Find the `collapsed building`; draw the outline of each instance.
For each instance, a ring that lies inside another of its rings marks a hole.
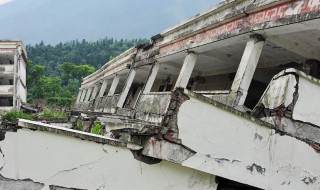
[[[22,104],[26,102],[27,97],[26,78],[26,65],[27,55],[22,41],[16,40],[1,40],[0,43],[0,110],[1,112],[10,110],[14,109],[19,110]]]
[[[1,152],[3,156],[1,175],[4,186],[8,187],[26,185],[38,189],[180,189],[254,190],[259,189],[273,190],[288,189],[320,190],[320,116],[318,95],[320,91],[320,0],[301,0],[293,1],[271,0],[241,0],[239,1],[226,1],[178,25],[152,37],[150,42],[133,47],[110,61],[92,74],[84,78],[71,117],[71,122],[89,125],[99,121],[104,128],[105,136],[96,135],[41,123],[19,119],[19,129],[7,129],[2,131]]]

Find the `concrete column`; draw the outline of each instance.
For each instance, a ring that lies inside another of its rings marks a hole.
[[[118,85],[120,79],[119,75],[116,75],[114,78],[108,93],[108,96],[114,95],[116,89]]]
[[[191,76],[193,70],[196,62],[197,60],[197,54],[196,54],[193,52],[189,52],[184,61],[183,65],[176,83],[175,86],[176,87],[186,88],[189,80]]]
[[[85,102],[88,102],[92,93],[94,87],[90,87],[87,92],[85,99]]]
[[[89,89],[83,89],[82,96],[81,94],[80,102],[84,102],[85,96],[86,98],[86,94],[88,90]]]
[[[79,92],[77,98],[76,103],[79,103],[80,100],[83,92],[83,90],[79,90]]]
[[[100,85],[99,84],[95,84],[93,91],[93,92],[90,98],[91,100],[95,99],[99,89]]]
[[[122,108],[127,97],[131,86],[133,82],[134,78],[136,74],[136,70],[135,69],[131,69],[128,75],[128,77],[126,83],[122,92],[119,99],[118,104],[117,102],[117,107]]]
[[[13,85],[13,109],[16,110],[17,108],[17,80],[18,64],[18,60],[19,54],[18,49],[16,49],[14,55],[14,67],[13,71],[14,69]]]
[[[234,80],[231,88],[231,92],[230,97],[227,103],[231,106],[236,106],[243,105],[245,101],[248,91],[251,82],[256,68],[263,48],[265,41],[263,37],[259,35],[253,35],[250,40],[247,44],[245,49],[240,63]]]
[[[160,67],[160,63],[155,63],[149,76],[146,84],[145,85],[144,92],[142,93],[148,93],[150,92],[155,80],[158,73]]]
[[[104,80],[99,93],[99,97],[103,97],[104,94],[108,85],[108,81],[109,80],[105,79]]]
[[[137,102],[139,97],[140,97],[142,87],[140,86],[139,86],[136,91],[135,96],[134,94],[133,100],[130,105],[131,108],[135,108]]]

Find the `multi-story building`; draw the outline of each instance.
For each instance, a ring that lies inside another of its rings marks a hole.
[[[107,63],[95,72],[83,79],[75,107],[69,114],[73,127],[84,131],[75,130],[19,118],[17,131],[2,130],[0,137],[0,189],[52,189],[125,190],[129,189],[176,190],[194,189],[201,190],[320,190],[320,23],[320,0],[226,0],[211,9],[159,34],[153,36],[150,41],[127,50]],[[104,137],[95,133],[104,133]]]
[[[27,54],[22,41],[18,40],[0,40],[0,112],[7,111],[13,109],[19,110],[23,102],[26,102],[27,91],[26,84],[26,66]]]

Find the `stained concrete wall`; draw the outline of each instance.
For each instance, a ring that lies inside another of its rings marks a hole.
[[[113,190],[142,189],[148,190],[151,189],[179,189],[183,190],[188,189],[216,189],[215,176],[165,161],[154,165],[148,165],[134,159],[130,149],[100,144],[86,140],[75,139],[73,137],[26,129],[20,129],[16,132],[6,132],[4,138],[0,143],[1,152],[0,157],[0,164],[1,170],[0,187],[7,189],[31,189],[38,190],[59,189],[59,187],[51,187],[60,185],[60,189],[69,188],[86,189],[92,190],[103,189]]]
[[[290,136],[278,133],[266,124],[248,116],[243,117],[245,114],[235,111],[228,111],[229,108],[216,103],[215,106],[196,97],[189,93],[189,100],[185,101],[179,109],[177,124],[179,128],[179,137],[184,145],[198,153],[183,162],[182,165],[220,176],[257,187],[270,190],[288,189],[299,190],[314,190],[320,188],[320,182],[318,179],[320,175],[320,167],[314,167],[320,165],[320,154],[311,145],[306,142]]]

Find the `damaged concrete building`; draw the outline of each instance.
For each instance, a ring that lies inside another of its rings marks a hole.
[[[107,63],[95,72],[83,79],[74,109],[71,113],[72,122],[100,122],[104,128],[105,136],[97,135],[26,120],[19,120],[19,128],[3,130],[0,144],[2,157],[0,175],[3,186],[10,187],[15,184],[25,184],[36,189],[199,189],[226,190],[320,190],[320,101],[317,97],[320,91],[320,0],[298,0],[294,1],[274,0],[229,0],[221,3],[211,9],[192,18],[151,38],[150,42],[139,45],[126,51]]]
[[[27,97],[26,78],[26,65],[27,55],[22,41],[16,40],[0,40],[0,112],[16,109],[19,110],[22,104],[26,102]]]

